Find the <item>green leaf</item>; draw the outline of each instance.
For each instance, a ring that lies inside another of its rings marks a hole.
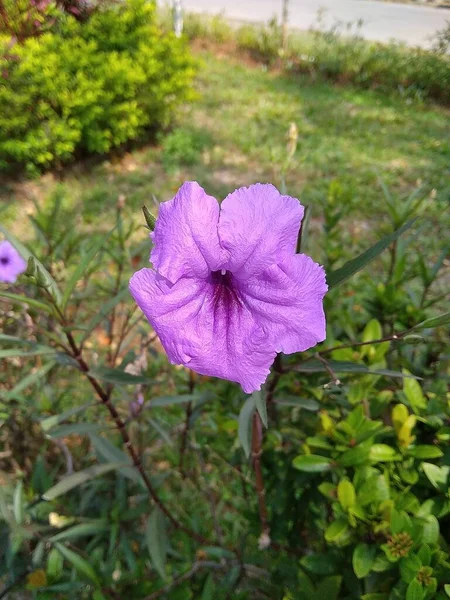
[[[87,325],[86,330],[82,339],[81,344],[89,337],[91,333],[101,322],[115,307],[118,304],[125,299],[129,297],[128,285],[127,285],[118,292],[118,294],[105,303],[101,305],[100,309],[93,317]]]
[[[439,467],[431,463],[422,463],[422,467],[425,474],[433,486],[442,492],[446,492],[448,477],[449,477],[450,467],[446,466]]]
[[[369,457],[371,461],[376,462],[383,462],[401,460],[401,455],[397,453],[395,449],[385,444],[373,444],[370,449],[369,453]]]
[[[78,282],[84,274],[87,268],[93,259],[103,246],[111,234],[113,230],[112,230],[103,237],[95,242],[91,248],[83,255],[80,256],[80,261],[72,275],[64,287],[64,291],[61,302],[61,308],[64,310],[71,295]]]
[[[88,468],[63,478],[58,483],[42,495],[43,499],[49,501],[53,500],[82,484],[93,479],[98,476],[117,469],[123,466],[123,463],[119,463],[110,463],[92,466]]]
[[[133,385],[150,384],[154,383],[154,379],[144,376],[138,376],[130,374],[120,369],[117,369],[105,367],[100,367],[89,372],[94,378],[103,380],[113,384],[124,385]]]
[[[62,438],[71,435],[82,435],[99,432],[102,428],[101,424],[93,423],[89,423],[76,423],[65,425],[55,428],[48,432],[48,436],[52,439]]]
[[[316,600],[337,600],[342,581],[342,576],[331,576],[333,577],[328,577],[319,582],[317,586],[316,591],[313,597]]]
[[[355,466],[361,465],[369,461],[369,454],[370,450],[365,446],[358,446],[356,447],[344,452],[344,453],[336,459],[339,465],[344,467]]]
[[[342,507],[344,511],[347,511],[354,506],[356,500],[356,496],[355,489],[353,485],[350,481],[346,480],[341,480],[338,485],[337,492],[338,500]]]
[[[75,415],[97,404],[96,402],[91,402],[70,409],[62,413],[57,415],[53,415],[42,420],[40,424],[44,432],[47,432],[62,422]]]
[[[210,573],[207,578],[204,584],[201,595],[200,600],[213,600],[216,593],[217,592],[212,573]]]
[[[324,535],[326,542],[336,543],[348,533],[349,527],[348,523],[346,519],[337,519],[330,524],[325,531]]]
[[[434,545],[438,544],[439,538],[439,534],[440,528],[438,519],[433,515],[429,515],[426,519],[422,531],[422,542],[426,544]]]
[[[370,546],[365,543],[359,543],[355,548],[353,553],[352,562],[354,572],[357,578],[361,579],[367,576],[371,570],[374,563],[376,551],[376,546]]]
[[[92,581],[96,585],[100,587],[100,582],[92,566],[83,558],[81,556],[60,543],[55,543],[55,547],[61,554],[76,570],[79,574],[83,575]]]
[[[445,584],[444,587],[445,592],[449,598],[450,596],[450,584]]]
[[[120,470],[121,475],[139,484],[142,484],[141,476],[137,469],[134,468],[132,461],[129,455],[114,445],[104,437],[98,436],[95,434],[89,434],[92,443],[99,456],[105,460],[107,464],[110,463],[118,463],[121,465]]]
[[[155,568],[161,577],[161,578],[165,579],[165,569],[167,550],[167,540],[164,515],[158,507],[155,508],[150,515],[147,523],[145,535],[146,542],[150,557]]]
[[[419,583],[417,579],[414,579],[408,586],[406,594],[406,600],[423,600],[425,593],[423,589],[421,584]]]
[[[428,459],[439,458],[443,456],[442,450],[436,446],[428,445],[419,445],[409,449],[409,454],[418,459]]]
[[[52,548],[48,554],[47,563],[47,574],[48,578],[54,581],[58,579],[62,575],[63,569],[63,556],[56,548]]]
[[[252,429],[251,424],[253,415],[256,409],[253,394],[247,398],[240,411],[238,422],[238,437],[247,458],[250,456],[251,448]]]
[[[399,564],[401,576],[404,582],[409,584],[416,576],[422,565],[421,561],[418,556],[414,554],[410,554],[410,555],[400,560]]]
[[[327,367],[337,373],[344,373],[363,374],[408,379],[422,379],[409,373],[395,371],[387,369],[369,369],[365,364],[347,361],[327,360]],[[321,361],[315,360],[308,360],[292,368],[294,371],[304,373],[328,372],[325,366]]]
[[[319,473],[324,472],[330,469],[332,465],[331,459],[320,455],[306,454],[308,455],[300,455],[295,458],[292,463],[295,468],[301,471],[313,473]]]
[[[53,315],[54,311],[53,307],[35,299],[25,296],[13,293],[7,292],[0,290],[0,297],[2,297],[10,300],[14,303],[27,305],[40,311]]]
[[[150,408],[160,407],[172,405],[183,404],[191,402],[194,403],[203,397],[199,394],[182,394],[184,395],[168,396],[164,396],[152,398],[150,402]]]
[[[355,258],[347,262],[340,268],[327,274],[327,281],[329,288],[331,288],[341,283],[366,266],[383,252],[391,243],[397,239],[412,226],[416,219],[411,219],[396,231],[385,236],[370,248]]]
[[[58,305],[61,303],[61,294],[55,281],[51,275],[39,260],[11,233],[4,227],[0,224],[0,230],[6,238],[16,249],[25,261],[28,261],[30,257],[33,257],[35,263],[38,268],[43,274],[48,284],[48,289]]]
[[[316,400],[304,398],[300,398],[292,395],[283,395],[283,397],[275,398],[275,403],[282,406],[286,406],[299,407],[299,408],[314,412],[319,411],[320,405]]]
[[[57,353],[54,349],[47,346],[41,346],[35,345],[31,350],[12,349],[0,350],[0,358],[24,357],[31,356],[55,355]]]
[[[55,364],[53,361],[47,362],[47,364],[31,373],[18,382],[13,388],[4,394],[4,397],[8,400],[15,399],[19,399],[19,396],[23,390],[34,385],[36,383],[41,379],[46,376],[48,372],[52,369]]]
[[[411,407],[415,414],[419,414],[422,410],[426,409],[427,401],[422,391],[422,389],[419,383],[413,379],[405,378],[403,382],[403,391]],[[410,373],[404,368],[404,373],[409,375]]]
[[[260,391],[256,391],[251,395],[253,396],[255,405],[260,417],[262,422],[267,429],[268,427],[267,405],[266,403],[266,395]]]
[[[70,539],[95,535],[108,530],[108,525],[105,521],[100,520],[91,522],[78,524],[56,534],[47,540],[52,543]]]
[[[16,486],[14,492],[13,502],[14,512],[14,517],[17,524],[20,525],[22,524],[24,519],[25,505],[25,501],[23,489],[23,482],[19,481]]]
[[[314,553],[303,557],[300,561],[301,565],[308,571],[317,575],[323,576],[335,574],[337,571],[337,567],[334,563],[332,557],[328,554],[324,554]]]
[[[420,323],[416,325],[412,328],[414,330],[428,328],[432,328],[436,327],[450,323],[450,311],[438,316],[429,318]]]
[[[301,569],[299,569],[297,574],[299,587],[302,591],[302,600],[304,596],[306,600],[313,600],[315,591],[315,588],[311,580],[305,572]]]

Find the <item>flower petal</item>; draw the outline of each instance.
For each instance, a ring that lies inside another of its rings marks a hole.
[[[273,265],[261,275],[247,281],[239,280],[239,293],[244,303],[263,327],[270,333],[270,343],[275,351],[288,354],[307,350],[326,338],[326,323],[323,308],[323,298],[328,288],[325,281],[324,269],[305,254],[288,257],[278,265]]]
[[[0,243],[0,281],[7,283],[14,283],[19,275],[25,271],[27,267],[27,263],[22,257],[11,243],[5,240]]]
[[[195,182],[185,182],[172,200],[161,203],[153,235],[154,247],[151,253],[151,261],[160,274],[174,284],[182,276],[206,277],[211,271],[220,270],[227,255],[220,247],[217,228],[220,208],[216,199],[206,194],[204,190]]]
[[[241,280],[262,272],[271,265],[279,262],[289,255],[295,253],[297,238],[304,210],[299,201],[291,197],[281,195],[273,185],[267,184],[256,184],[246,188],[241,188],[227,196],[221,205],[221,211],[219,221],[219,232],[220,242],[223,248],[229,251],[230,255],[226,268]]]
[[[267,344],[267,333],[233,291],[225,286],[218,286],[212,279],[182,278],[172,285],[150,269],[143,269],[135,274],[130,281],[130,291],[159,336],[171,362],[187,366],[200,374],[218,377],[240,383],[244,391],[248,393],[260,388],[269,374],[270,367],[275,357],[275,350]]]

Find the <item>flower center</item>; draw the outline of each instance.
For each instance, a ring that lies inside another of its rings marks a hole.
[[[241,308],[242,304],[232,273],[223,269],[220,271],[215,271],[211,273],[211,281],[213,285],[213,305],[214,311],[223,311],[228,316],[231,308]]]
[[[8,265],[10,261],[11,260],[7,257],[3,257],[5,256],[1,257],[0,258],[0,264],[4,266]]]

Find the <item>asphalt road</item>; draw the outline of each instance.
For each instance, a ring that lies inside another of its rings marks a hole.
[[[326,10],[324,20],[326,27],[331,26],[338,21],[345,22],[363,20],[361,34],[368,39],[383,41],[394,39],[405,42],[410,45],[419,45],[425,47],[430,45],[429,37],[445,26],[446,20],[450,21],[450,9],[384,2],[373,0],[290,0],[289,13],[289,24],[290,28],[307,29],[316,23],[318,10],[322,7]],[[275,15],[280,19],[282,0],[183,0],[185,10],[213,14],[221,13],[228,18],[252,22],[266,22]]]

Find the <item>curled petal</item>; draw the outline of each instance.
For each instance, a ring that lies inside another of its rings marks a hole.
[[[187,366],[201,374],[223,378],[240,383],[245,392],[249,393],[261,387],[268,375],[276,353],[269,341],[267,332],[238,296],[232,283],[215,273],[206,280],[195,278],[181,278],[173,285],[150,269],[141,269],[130,280],[130,291],[159,336],[171,362]]]
[[[217,228],[219,219],[219,205],[216,199],[206,194],[204,190],[195,182],[185,182],[172,200],[161,203],[153,235],[154,247],[151,253],[151,261],[159,273],[173,284],[182,276],[207,277],[210,272],[220,269],[227,256],[220,246]]]
[[[328,288],[325,281],[325,273],[323,268],[306,255],[300,254],[286,258],[278,265],[272,265],[261,275],[244,282],[239,279],[239,289],[240,297],[254,317],[269,334],[269,342],[275,351],[288,354],[307,350],[326,338],[326,325],[323,307],[323,298]]]
[[[226,268],[241,280],[261,273],[271,265],[278,263],[286,257],[295,253],[297,238],[304,210],[298,200],[289,196],[282,196],[272,184],[256,184],[246,188],[240,188],[226,197],[222,204],[219,222],[219,236],[222,247],[231,253]]]

